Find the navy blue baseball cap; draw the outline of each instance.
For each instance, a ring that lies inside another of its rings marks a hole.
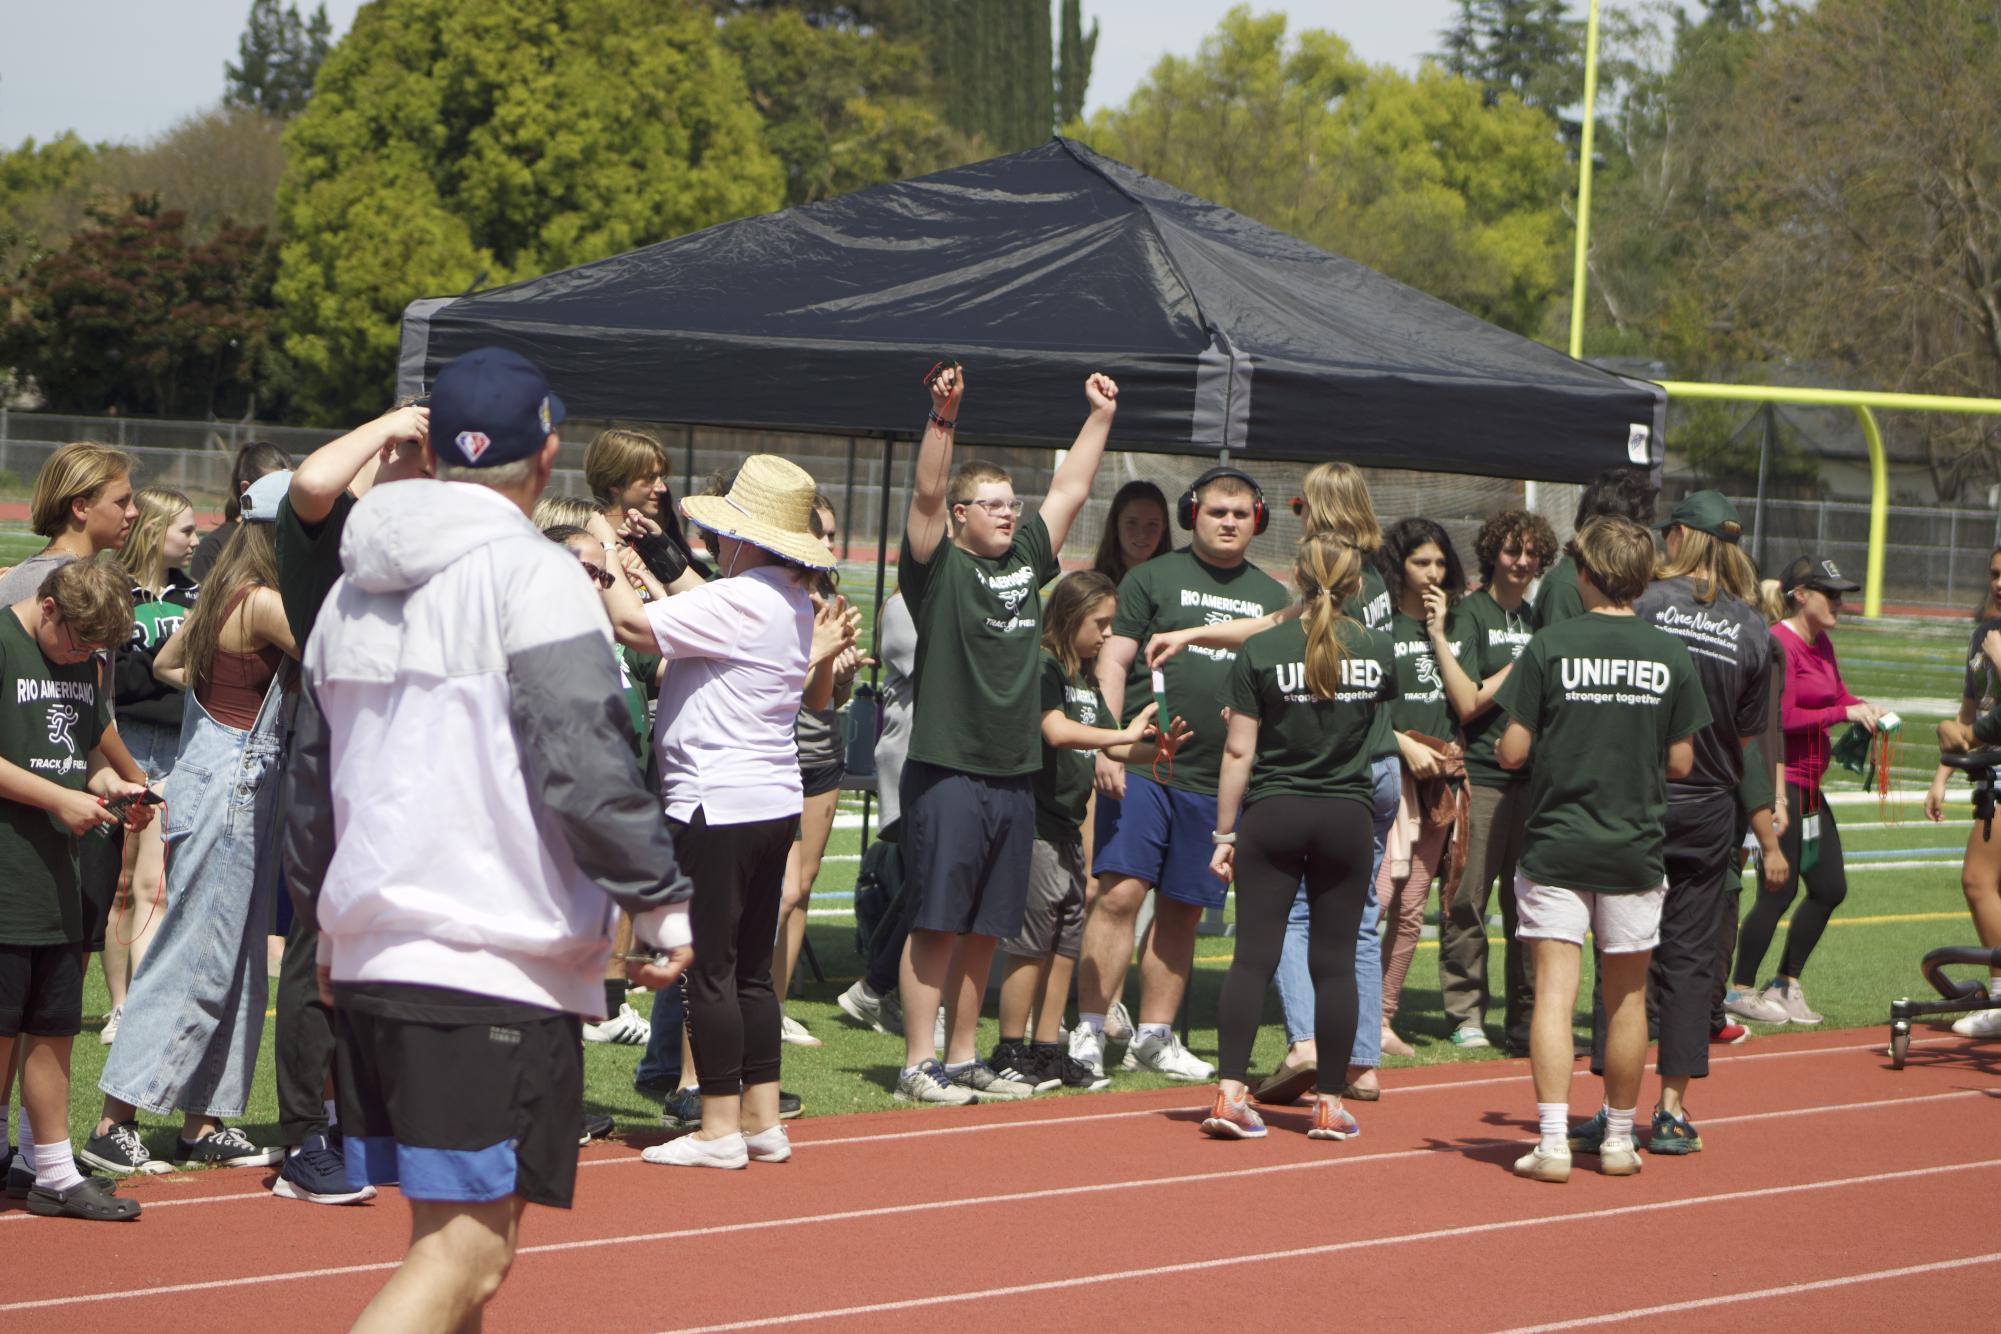
[[[429,442],[438,460],[448,466],[495,467],[527,458],[539,450],[556,425],[564,420],[565,408],[537,367],[520,355],[504,349],[489,347],[468,352],[443,366],[431,388]]]

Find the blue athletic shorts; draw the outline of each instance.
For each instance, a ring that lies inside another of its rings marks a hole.
[[[1108,844],[1098,846],[1093,869],[1097,877],[1131,877],[1148,883],[1164,898],[1204,908],[1221,908],[1225,902],[1228,887],[1209,872],[1217,810],[1217,797],[1165,787],[1128,769],[1125,796],[1117,815],[1116,826]]]

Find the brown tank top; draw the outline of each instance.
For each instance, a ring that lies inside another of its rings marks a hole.
[[[283,665],[285,654],[275,645],[269,645],[253,653],[234,653],[217,648],[207,678],[197,689],[197,699],[216,721],[230,727],[246,731],[253,728],[270,683]],[[247,587],[237,592],[224,613],[224,622],[233,614],[251,589]]]

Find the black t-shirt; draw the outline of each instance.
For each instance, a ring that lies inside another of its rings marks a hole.
[[[1712,720],[1693,736],[1694,767],[1687,779],[1668,783],[1669,802],[1707,798],[1737,788],[1745,776],[1745,753],[1742,738],[1758,736],[1765,728],[1770,698],[1771,637],[1760,614],[1744,602],[1722,593],[1707,605],[1698,599],[1692,579],[1682,577],[1653,581],[1634,603],[1636,616],[1680,640],[1695,665]]]
[[[158,597],[134,585],[134,627],[131,641],[117,651],[114,663],[113,689],[117,718],[122,722],[136,721],[178,729],[183,719],[184,691],[157,680],[151,668],[160,648],[181,627],[197,599],[198,587],[183,570],[169,570],[165,588]]]
[[[297,651],[303,653],[320,608],[333,584],[341,577],[340,545],[346,519],[357,502],[352,494],[344,491],[335,501],[326,519],[317,524],[308,524],[296,517],[287,495],[280,503],[275,524],[276,561],[279,591]]]
[[[238,526],[238,520],[225,520],[214,529],[203,535],[187,567],[188,574],[197,583],[205,581]]]

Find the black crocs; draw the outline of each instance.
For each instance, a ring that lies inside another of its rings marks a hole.
[[[110,1181],[101,1177],[87,1177],[76,1185],[59,1192],[36,1185],[28,1194],[25,1206],[31,1214],[47,1217],[63,1217],[95,1221],[121,1221],[136,1220],[141,1212],[137,1200],[117,1196]]]

